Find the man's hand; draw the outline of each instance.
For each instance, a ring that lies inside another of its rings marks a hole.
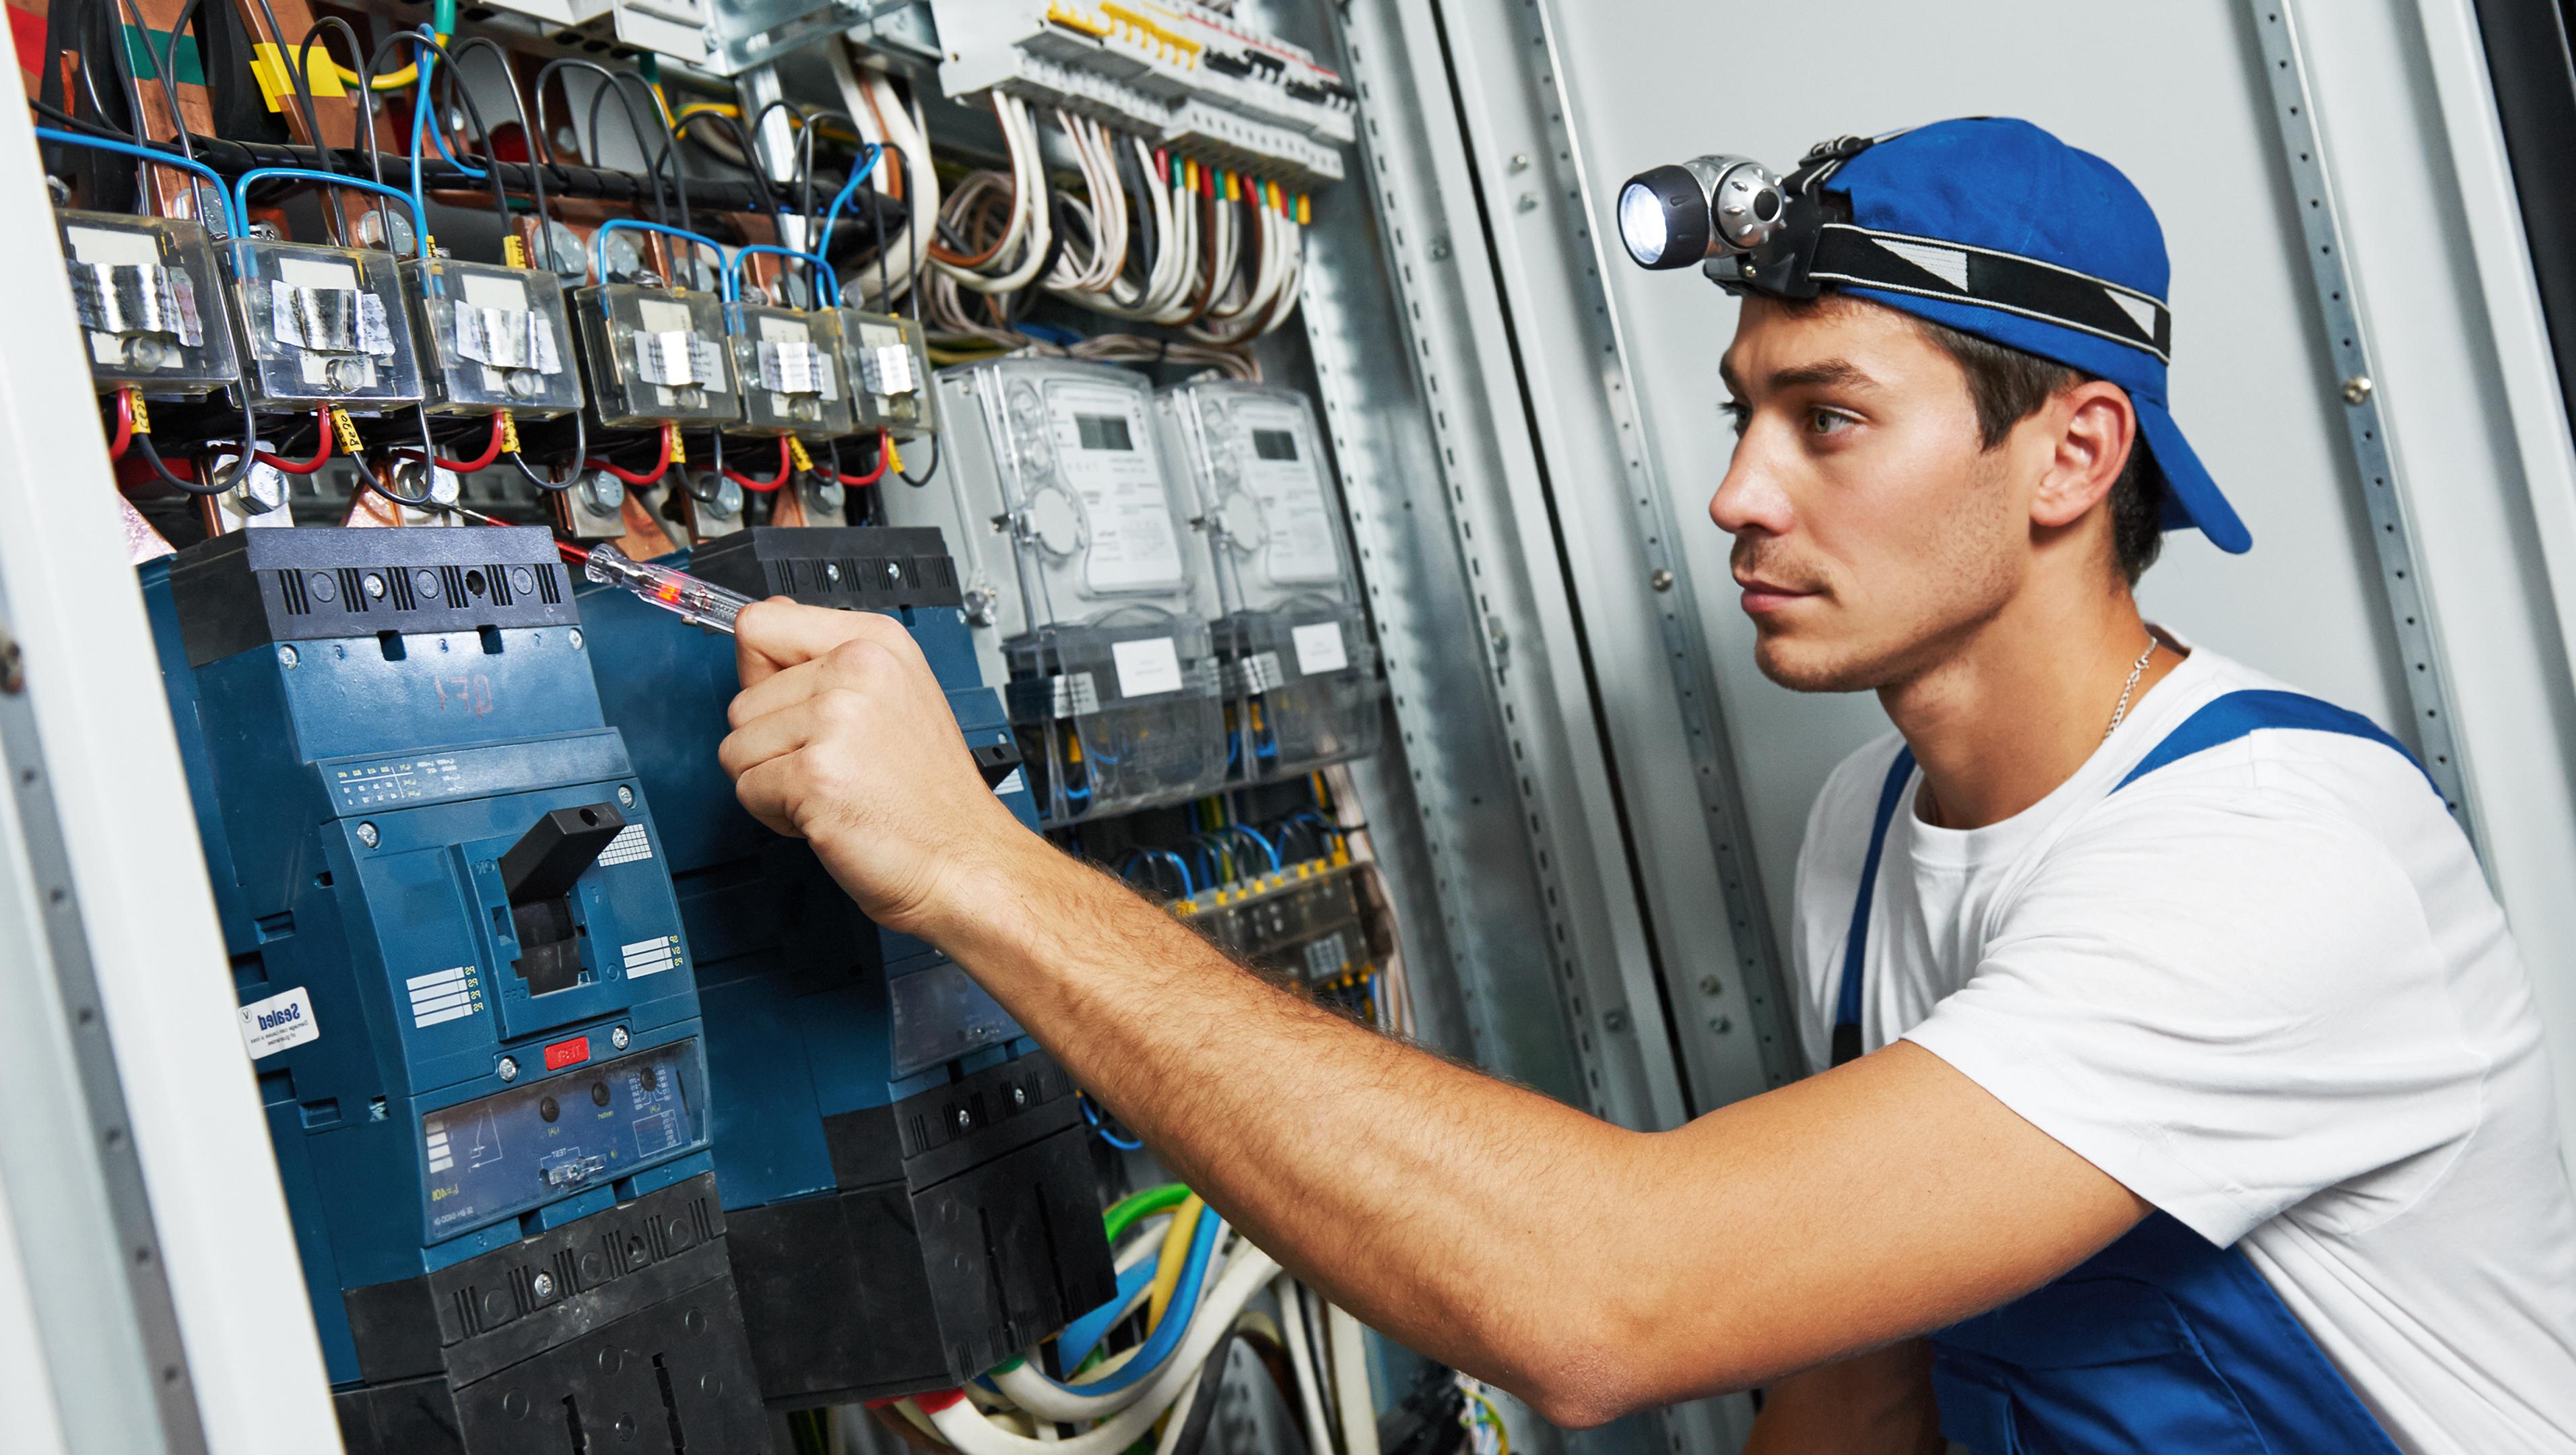
[[[978,886],[999,882],[1010,856],[1042,846],[998,803],[967,751],[943,690],[908,632],[892,618],[770,600],[745,608],[737,624],[738,667],[745,687],[729,708],[731,732],[718,752],[746,810],[778,832],[808,839],[835,878],[871,918],[890,929],[927,937],[945,914],[972,899]]]

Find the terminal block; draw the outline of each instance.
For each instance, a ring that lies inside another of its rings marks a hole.
[[[1220,669],[1210,625],[1217,599],[1188,523],[1185,489],[1167,471],[1149,386],[1139,374],[1106,365],[1006,358],[943,371],[945,463],[929,489],[881,492],[889,521],[941,527],[958,550],[967,617],[1010,681],[1005,696],[1033,775],[1042,817],[1050,826],[1194,798],[1224,785],[1228,759]]]
[[[570,332],[560,280],[551,271],[433,258],[403,263],[426,367],[423,374],[425,409],[434,414],[485,414],[503,408],[525,418],[546,420],[580,409],[584,398],[570,352]]]
[[[1301,862],[1249,881],[1217,887],[1171,904],[1173,915],[1215,945],[1274,980],[1322,992],[1351,985],[1381,971],[1395,943],[1391,910],[1375,865],[1342,859]]]
[[[1383,694],[1362,600],[1346,546],[1339,492],[1326,464],[1310,400],[1299,391],[1230,381],[1206,381],[1167,389],[1160,399],[1173,450],[1191,480],[1222,607],[1215,627],[1228,690],[1231,779],[1240,782],[1285,778],[1375,752],[1382,734]]]
[[[722,300],[714,293],[611,282],[578,289],[573,296],[590,403],[598,424],[611,428],[656,428],[666,423],[697,427],[731,424],[742,418],[742,403],[728,348]]]
[[[245,384],[255,407],[300,410],[333,403],[362,413],[423,400],[420,369],[397,261],[390,252],[239,238],[222,245],[233,296]]]
[[[884,430],[896,440],[907,441],[938,432],[937,391],[931,372],[924,331],[919,324],[903,316],[842,309],[840,327],[845,359],[844,371],[854,400],[854,428]]]
[[[356,1455],[521,1455],[522,1451],[613,1448],[610,1431],[639,1433],[647,1450],[756,1450],[766,1442],[710,1149],[714,1111],[694,958],[649,799],[618,732],[604,725],[569,581],[548,533],[537,529],[395,530],[318,528],[233,532],[143,568],[144,590],[260,1088],[347,1448]]]
[[[840,309],[807,310],[751,304],[727,305],[730,339],[737,376],[742,382],[744,409],[741,428],[744,433],[832,438],[848,434],[852,428],[851,402],[847,389]]]
[[[202,226],[195,221],[64,210],[56,216],[77,317],[87,339],[94,381],[102,390],[135,386],[151,397],[182,398],[205,394],[239,382],[240,371],[232,333],[223,311],[221,277],[214,248]]]
[[[716,1174],[762,1390],[774,1407],[792,1408],[956,1387],[1114,1296],[1115,1272],[1100,1227],[1085,1129],[1070,1080],[998,1003],[935,947],[869,923],[803,842],[779,837],[744,813],[715,756],[739,682],[730,641],[680,629],[643,601],[603,585],[581,595],[590,659],[610,721],[624,729],[654,800],[705,998],[706,1042],[716,1108]],[[1025,826],[1037,821],[1015,737],[960,617],[960,577],[934,530],[758,527],[700,545],[684,559],[691,573],[749,597],[787,596],[809,605],[884,613],[903,623],[924,652],[985,781]]]

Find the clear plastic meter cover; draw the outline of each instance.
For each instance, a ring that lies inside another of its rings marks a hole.
[[[289,408],[341,403],[361,413],[387,405],[419,403],[422,389],[408,308],[394,255],[381,251],[239,238],[224,245],[247,383],[255,406]]]
[[[1194,797],[1223,785],[1227,755],[1219,670],[1208,623],[1216,600],[1190,529],[1187,494],[1163,458],[1150,386],[1140,375],[1102,365],[1011,358],[948,370],[951,416],[948,488],[962,497],[945,514],[970,528],[976,520],[1002,517],[1014,563],[1018,599],[994,607],[1012,680],[1007,694],[1047,819],[1060,823]],[[901,488],[886,493],[890,512],[905,493]]]
[[[600,424],[613,428],[652,428],[668,422],[693,427],[734,422],[741,417],[741,405],[724,324],[722,300],[711,292],[612,282],[575,290],[572,304],[591,405]]]
[[[196,221],[67,211],[57,214],[77,315],[89,347],[95,384],[105,387],[132,385],[164,398],[201,394],[239,380],[233,336],[225,316],[221,278],[213,244]]]
[[[1324,456],[1310,401],[1299,391],[1227,381],[1179,385],[1162,395],[1166,421],[1195,491],[1223,607],[1216,629],[1228,696],[1230,779],[1239,782],[1286,777],[1374,752],[1382,731],[1381,684],[1344,538],[1340,498]]]
[[[553,272],[439,258],[402,264],[416,311],[415,321],[425,360],[424,383],[430,412],[478,414],[506,408],[523,418],[549,419],[582,407],[582,398],[560,281]]]

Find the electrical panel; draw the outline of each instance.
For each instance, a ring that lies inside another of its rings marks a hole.
[[[1069,1079],[990,996],[933,946],[870,924],[804,844],[764,829],[741,809],[715,755],[738,682],[730,641],[677,628],[667,614],[614,588],[582,594],[591,662],[610,721],[624,729],[655,802],[705,998],[718,1186],[764,1396],[782,1408],[955,1387],[1114,1296],[1117,1285],[1098,1223],[1083,1123]],[[753,528],[669,562],[745,595],[890,614],[909,628],[945,688],[967,745],[994,790],[1032,830],[1036,819],[1014,736],[995,691],[983,681],[961,612],[958,576],[935,530]]]
[[[847,392],[841,310],[810,310],[735,302],[726,306],[736,375],[741,381],[744,403],[742,426],[745,433],[830,438],[848,434],[852,428],[851,398]]]
[[[580,409],[583,397],[571,354],[570,334],[560,279],[549,271],[437,258],[404,262],[401,270],[415,310],[415,325],[426,365],[423,374],[426,407],[433,413],[480,413],[504,408],[529,418],[549,418]]]
[[[545,531],[302,529],[226,534],[145,569],[145,593],[241,1001],[241,1034],[257,1072],[348,1446],[359,1453],[554,1451],[618,1429],[652,1431],[651,1448],[758,1449],[764,1437],[710,1154],[710,1091],[694,961],[642,779],[601,715],[569,583]]]
[[[1313,185],[1337,181],[1345,175],[1340,150],[1355,140],[1356,97],[1348,86],[1304,49],[1244,25],[1230,15],[1184,0],[932,0],[944,57],[940,82],[951,96],[996,88],[1132,130],[1201,158],[1294,184]]]
[[[1326,860],[1305,862],[1231,886],[1220,886],[1172,903],[1174,917],[1255,969],[1285,981],[1322,992],[1344,988],[1380,971],[1392,945],[1391,916],[1375,865],[1352,862],[1344,852]]]
[[[741,397],[736,385],[721,299],[715,293],[610,282],[578,289],[573,296],[591,405],[596,422],[608,428],[650,428],[668,424],[698,425],[731,423],[742,418]]]
[[[66,210],[56,216],[79,324],[83,330],[94,378],[100,387],[135,387],[154,397],[174,398],[202,394],[238,383],[240,373],[232,333],[223,310],[224,291],[214,248],[202,226],[194,221]]]
[[[840,311],[840,330],[844,353],[844,372],[854,400],[854,424],[858,429],[882,429],[898,440],[910,440],[938,432],[937,393],[921,324],[905,317],[845,309]]]
[[[1222,607],[1216,630],[1229,688],[1230,777],[1242,782],[1290,776],[1375,752],[1382,730],[1382,695],[1364,607],[1345,544],[1339,493],[1325,459],[1310,400],[1300,391],[1231,381],[1204,381],[1175,386],[1160,397],[1173,449],[1196,489],[1196,518],[1209,550]]]
[[[957,546],[967,618],[1006,663],[1010,716],[1019,729],[1044,822],[1058,824],[1196,797],[1225,784],[1227,756],[1220,669],[1209,624],[1216,601],[1201,551],[1191,539],[1185,496],[1163,457],[1151,388],[1142,375],[1105,365],[1004,358],[943,371],[945,466],[925,489],[896,486],[880,493],[890,521],[942,527]]]
[[[272,409],[310,409],[319,405],[338,405],[362,412],[421,402],[422,386],[408,306],[395,257],[387,252],[248,238],[227,242],[222,250],[232,286],[245,383],[255,406]]]

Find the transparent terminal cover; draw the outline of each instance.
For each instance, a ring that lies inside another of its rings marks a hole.
[[[1180,385],[1160,396],[1171,445],[1194,487],[1223,611],[1216,628],[1226,687],[1231,781],[1243,782],[1285,777],[1375,752],[1382,732],[1382,685],[1345,542],[1339,494],[1324,458],[1310,400],[1298,391],[1224,380]]]
[[[737,303],[729,309],[732,326],[729,333],[737,377],[743,382],[743,430],[748,433],[831,438],[849,434],[853,429],[839,310],[807,310]]]
[[[560,279],[551,272],[432,257],[403,263],[424,365],[425,407],[433,413],[483,414],[505,408],[524,418],[553,418],[581,408],[583,400]]]
[[[102,388],[137,386],[152,396],[179,397],[206,393],[239,381],[240,371],[232,332],[224,311],[220,267],[208,234],[195,221],[67,211],[56,216],[78,320],[87,343],[95,383]]]
[[[854,425],[860,430],[883,429],[899,440],[909,440],[938,432],[938,392],[931,370],[922,326],[905,317],[846,309],[841,311],[841,331],[845,356],[845,375],[855,403]]]
[[[741,418],[741,405],[726,336],[722,301],[715,293],[613,282],[574,290],[572,301],[591,405],[600,425],[613,428],[653,428],[665,423],[696,425],[731,423]]]
[[[1178,488],[1164,465],[1150,387],[1141,376],[1103,365],[1007,358],[962,366],[939,375],[947,426],[942,436],[943,465],[921,489],[895,483],[879,492],[890,523],[941,526],[957,555],[969,622],[997,646],[1011,682],[1006,692],[1043,819],[1063,823],[1187,799],[1223,785],[1227,760],[1222,681],[1208,619],[1215,602]]]
[[[358,411],[422,401],[420,370],[397,260],[390,252],[241,238],[223,244],[246,382],[254,405],[290,408],[340,403]]]

